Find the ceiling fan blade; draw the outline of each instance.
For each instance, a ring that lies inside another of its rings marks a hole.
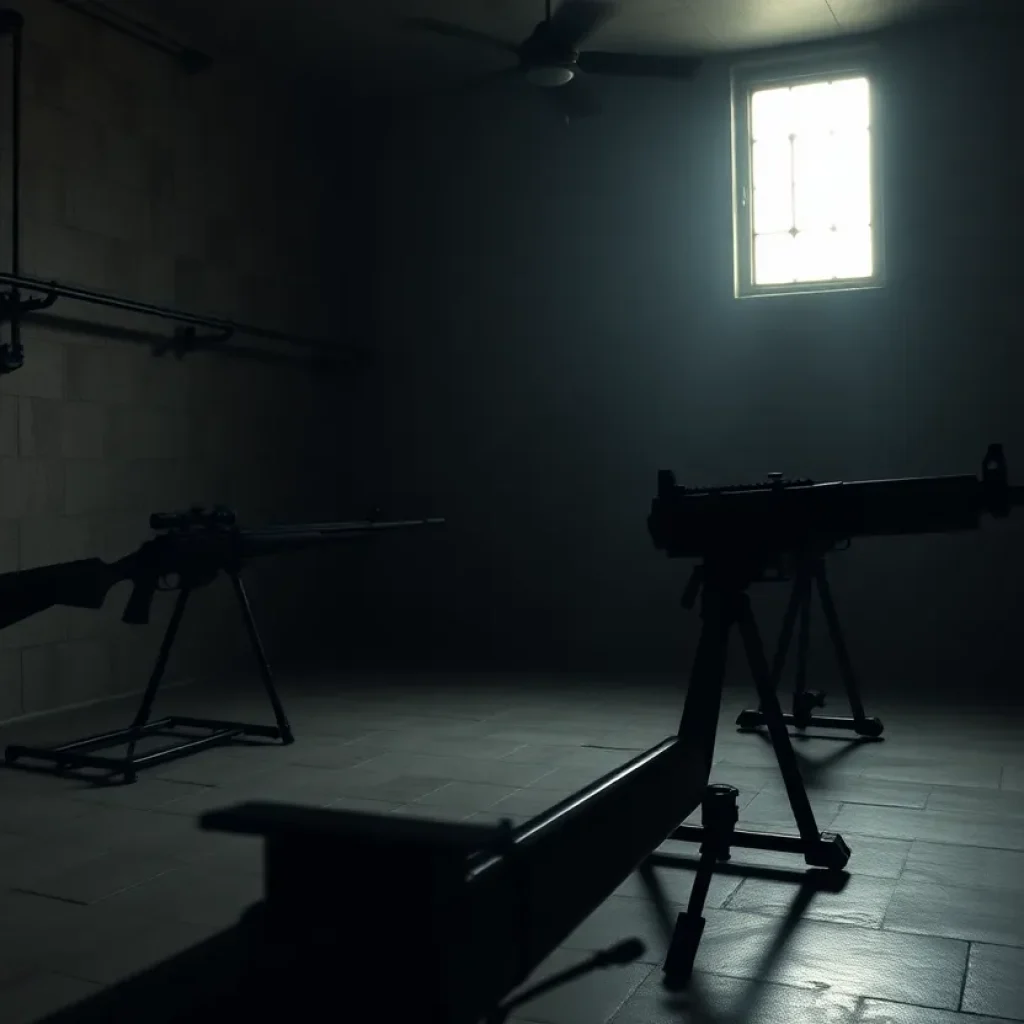
[[[692,78],[699,64],[699,59],[688,56],[669,56],[629,54],[593,51],[579,53],[578,65],[587,72],[597,74],[643,77],[655,77],[685,79]]]
[[[479,31],[437,19],[426,17],[409,18],[406,23],[409,27],[439,35],[488,46],[494,49],[498,49],[506,53],[518,54],[518,47],[514,44]]]
[[[609,0],[565,0],[553,14],[545,30],[545,35],[553,42],[572,50],[578,49],[579,44],[595,32],[617,12],[618,4]]]

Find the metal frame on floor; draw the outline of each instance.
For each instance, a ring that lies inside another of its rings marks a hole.
[[[790,598],[785,615],[772,668],[772,675],[776,685],[781,680],[798,613],[800,620],[796,674],[791,713],[782,715],[785,723],[801,730],[811,727],[850,730],[865,738],[879,739],[885,728],[879,718],[866,716],[859,685],[846,644],[827,577],[825,558],[818,556],[800,562],[796,569]],[[853,717],[814,715],[814,709],[824,707],[826,697],[822,692],[806,689],[806,681],[812,595],[816,586],[828,631]],[[745,732],[766,724],[763,708],[743,710],[736,719],[736,726]]]
[[[276,722],[273,726],[182,716],[169,716],[150,722],[152,709],[191,591],[188,587],[179,593],[150,678],[134,721],[128,728],[91,736],[52,747],[7,746],[4,761],[9,765],[61,773],[71,770],[95,769],[130,784],[136,781],[138,769],[157,765],[242,737],[254,737],[279,741],[288,745],[295,740],[275,684],[242,580],[236,572],[228,573],[237,598],[247,633]],[[149,737],[160,737],[177,740],[173,745],[148,753],[138,754],[136,750],[139,741]],[[95,752],[126,744],[127,749],[123,757],[104,756]],[[175,730],[204,729],[207,735],[182,737]],[[44,766],[18,764],[24,759],[44,762]]]

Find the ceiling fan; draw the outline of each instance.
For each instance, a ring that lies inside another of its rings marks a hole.
[[[545,0],[545,18],[525,41],[517,45],[479,31],[433,18],[416,18],[409,20],[412,27],[448,37],[485,45],[516,58],[517,63],[467,83],[468,88],[500,79],[519,76],[548,95],[566,118],[596,114],[599,105],[587,79],[590,74],[597,75],[685,79],[693,77],[698,61],[690,56],[661,56],[582,50],[580,46],[617,12],[619,4],[610,0],[565,0],[553,13],[551,0]]]

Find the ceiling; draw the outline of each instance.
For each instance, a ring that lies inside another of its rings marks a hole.
[[[218,59],[260,59],[287,73],[348,83],[358,92],[406,90],[444,84],[501,66],[504,57],[485,48],[411,31],[402,23],[417,15],[449,20],[519,43],[543,16],[543,0],[105,0],[108,6],[129,9],[134,16],[162,26]],[[869,31],[908,20],[1013,4],[1014,0],[623,0],[620,12],[591,39],[590,48],[646,53],[709,54],[774,46],[792,42],[833,39],[846,34]]]

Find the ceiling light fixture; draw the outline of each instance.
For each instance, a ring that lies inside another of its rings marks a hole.
[[[558,64],[539,64],[528,68],[526,72],[526,79],[532,84],[544,88],[552,88],[564,86],[571,82],[575,75],[574,69],[570,66]]]

